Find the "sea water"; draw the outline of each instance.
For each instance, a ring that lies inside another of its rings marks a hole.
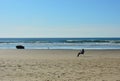
[[[0,49],[16,49],[16,45],[21,45],[25,46],[25,49],[84,49],[82,48],[87,49],[120,49],[120,38],[0,38]]]

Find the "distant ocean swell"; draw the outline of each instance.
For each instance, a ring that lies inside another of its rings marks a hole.
[[[64,42],[69,43],[120,43],[120,40],[67,40]]]
[[[25,40],[21,41],[17,41],[9,40],[11,41],[7,40],[9,41],[0,41],[0,43],[120,43],[120,40],[70,40],[56,41],[46,41],[36,40],[30,41],[32,40],[24,41]]]
[[[120,38],[1,38],[0,41],[0,49],[16,49],[15,46],[18,45],[24,45],[26,49],[83,49],[81,48],[88,49],[120,49]]]

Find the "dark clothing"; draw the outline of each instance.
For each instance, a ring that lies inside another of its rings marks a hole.
[[[80,54],[84,54],[85,51],[84,50],[83,48],[77,55],[78,58]]]

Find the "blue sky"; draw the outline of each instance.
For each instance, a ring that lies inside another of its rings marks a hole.
[[[0,0],[0,37],[47,37],[120,37],[120,0]]]

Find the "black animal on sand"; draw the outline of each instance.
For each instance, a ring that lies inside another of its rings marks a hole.
[[[21,45],[17,45],[16,48],[17,49],[25,49],[25,47]]]
[[[84,50],[83,48],[77,55],[78,58],[80,54],[84,54],[85,51]]]

